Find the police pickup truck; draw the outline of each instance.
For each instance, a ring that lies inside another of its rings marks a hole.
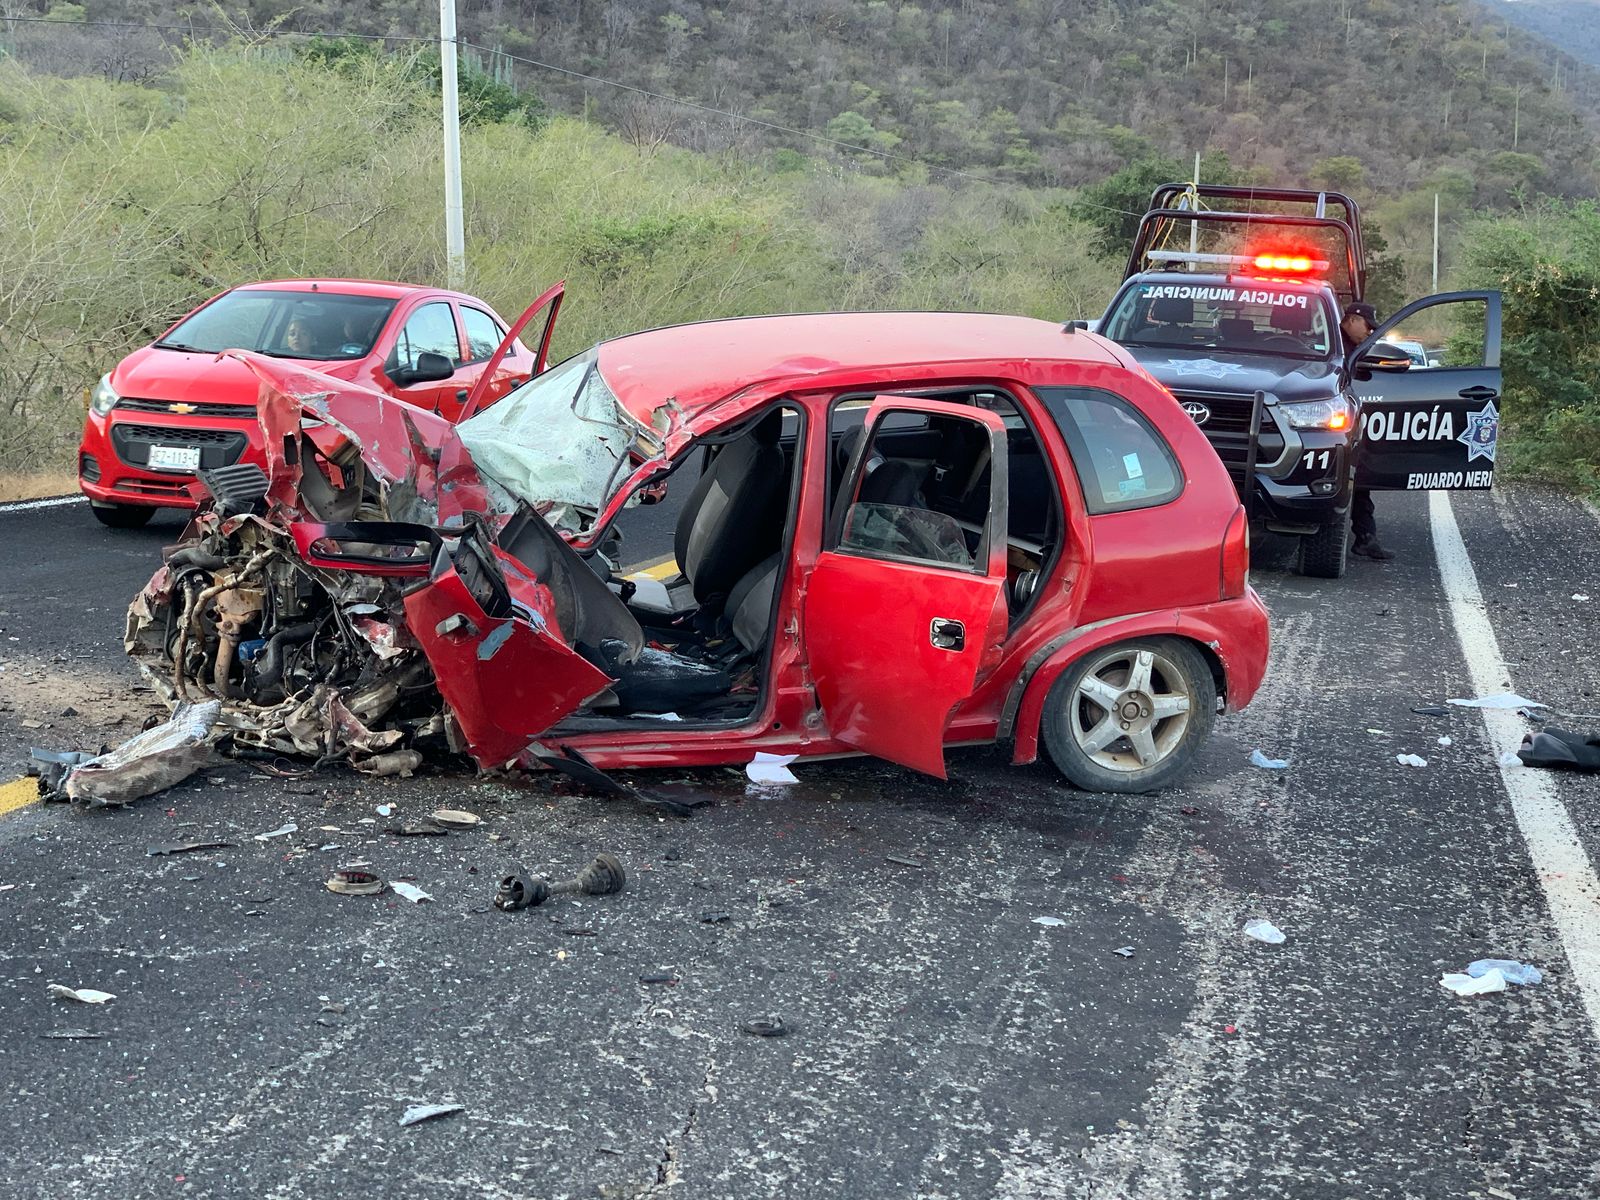
[[[1231,474],[1253,521],[1272,531],[1300,536],[1299,569],[1306,575],[1337,578],[1345,572],[1350,540],[1350,508],[1355,488],[1378,490],[1486,489],[1493,483],[1498,430],[1500,294],[1490,291],[1442,293],[1407,304],[1348,353],[1339,329],[1344,304],[1363,298],[1365,271],[1358,205],[1342,193],[1179,184],[1158,187],[1139,228],[1122,285],[1095,329],[1125,347],[1180,403],[1206,434]],[[1386,340],[1405,327],[1449,338],[1449,349],[1437,366],[1419,365]]]

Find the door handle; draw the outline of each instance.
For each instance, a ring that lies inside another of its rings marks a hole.
[[[1495,389],[1482,385],[1476,385],[1461,390],[1458,394],[1460,398],[1472,401],[1484,401],[1495,398],[1499,393]]]
[[[930,623],[930,642],[935,648],[956,652],[963,651],[965,643],[964,623],[952,619],[935,617]]]

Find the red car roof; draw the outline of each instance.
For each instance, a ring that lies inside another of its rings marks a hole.
[[[336,294],[369,296],[396,299],[418,292],[438,292],[446,294],[464,295],[443,289],[395,282],[351,279],[283,279],[242,284],[236,290],[324,291]]]
[[[754,384],[900,366],[1014,361],[1034,359],[1120,365],[1123,360],[1111,346],[1091,333],[1065,332],[1059,323],[1015,316],[938,312],[892,312],[785,315],[701,322],[641,332],[599,344],[598,361],[603,378],[630,413],[647,425],[653,410],[670,397],[689,415]]]

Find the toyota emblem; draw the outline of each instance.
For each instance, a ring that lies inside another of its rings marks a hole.
[[[1198,425],[1203,425],[1210,419],[1211,411],[1207,405],[1194,401],[1185,401],[1181,406],[1187,415]]]

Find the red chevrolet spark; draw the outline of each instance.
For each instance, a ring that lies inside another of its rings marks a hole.
[[[482,768],[550,768],[598,782],[607,769],[749,763],[758,755],[868,754],[941,776],[946,746],[1007,741],[1018,764],[1046,753],[1073,784],[1113,792],[1145,792],[1178,779],[1222,710],[1245,706],[1263,679],[1268,653],[1268,616],[1248,581],[1247,515],[1205,434],[1124,350],[1092,334],[1019,317],[948,313],[846,313],[719,320],[617,337],[559,364],[491,405],[474,396],[459,423],[255,354],[239,358],[260,380],[267,463],[202,473],[213,500],[130,609],[129,652],[174,702],[216,695],[235,708],[234,745],[348,762],[375,775],[415,770],[430,755],[467,754]],[[641,516],[638,504],[677,504],[671,537]],[[619,564],[667,554],[655,571],[629,573]],[[546,293],[545,344],[561,287]]]
[[[219,295],[182,319],[153,343],[129,355],[93,387],[78,459],[79,483],[99,521],[122,529],[144,525],[158,507],[195,507],[190,490],[198,470],[263,460],[257,406],[260,381],[243,363],[220,352],[238,348],[284,359],[398,398],[453,421],[505,335],[507,326],[486,302],[466,294],[405,284],[351,280],[285,280],[244,285]],[[492,401],[538,373],[542,360],[516,341],[494,370],[485,395]]]

